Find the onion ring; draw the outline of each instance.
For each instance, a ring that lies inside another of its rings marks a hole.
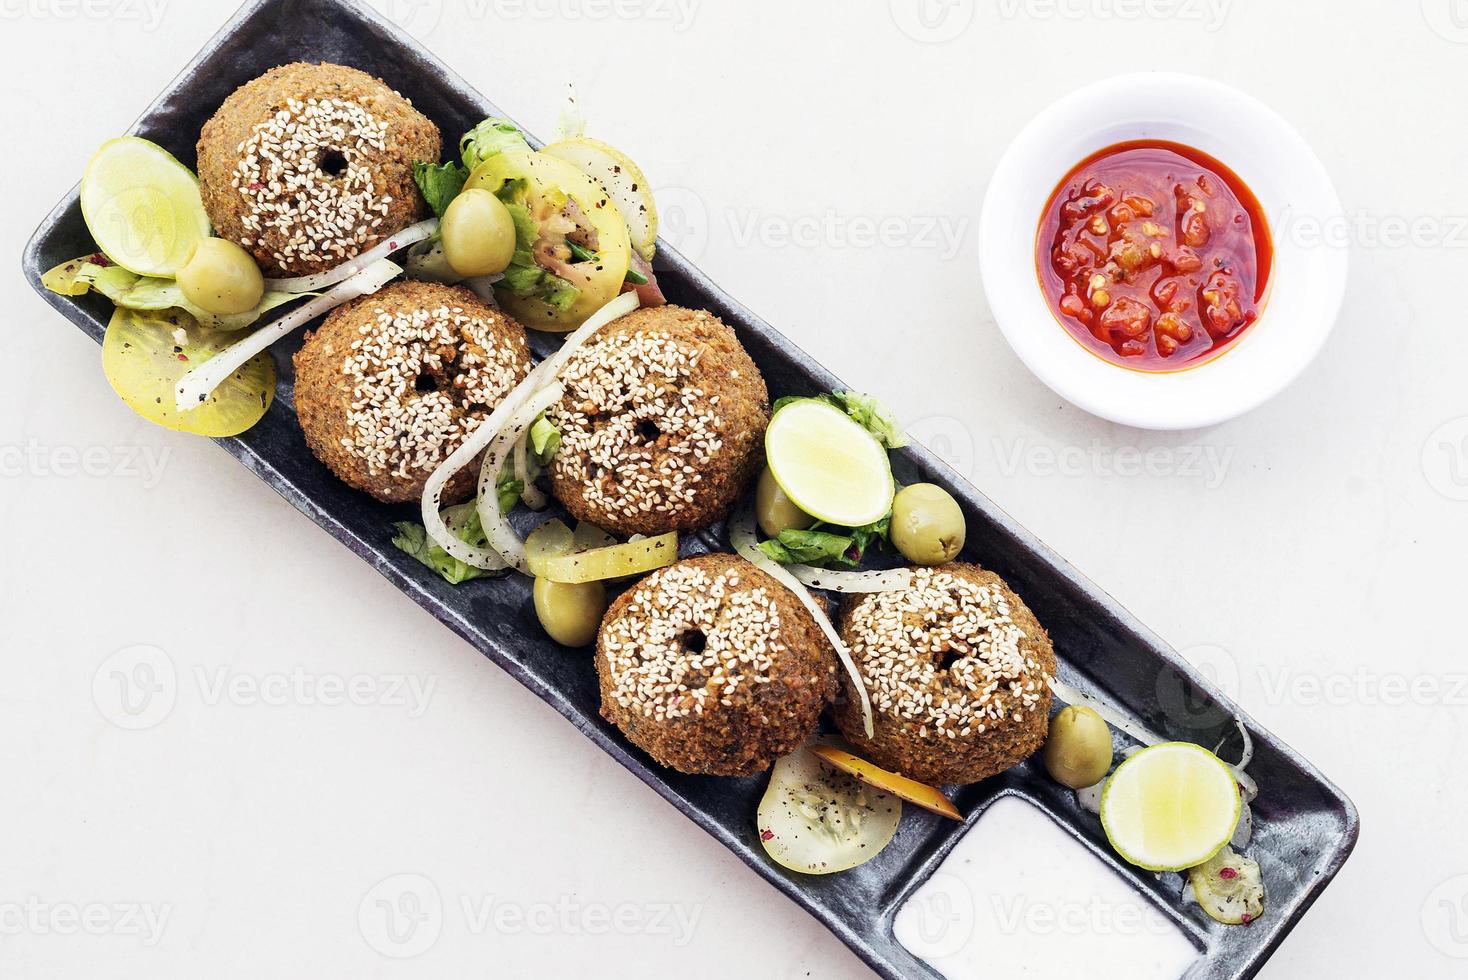
[[[827,610],[821,607],[797,578],[785,567],[776,562],[758,548],[752,511],[747,506],[728,523],[731,543],[742,557],[774,578],[795,595],[810,613],[835,650],[858,694],[862,713],[865,734],[868,739],[874,737],[874,722],[870,699],[863,680],[849,650],[831,623]]]
[[[265,280],[267,290],[290,292],[316,292],[348,279],[382,259],[403,248],[431,238],[436,232],[439,223],[437,218],[416,223],[389,237],[370,250],[330,270],[306,276]]]

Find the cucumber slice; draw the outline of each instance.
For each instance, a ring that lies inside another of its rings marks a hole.
[[[821,760],[808,745],[777,761],[768,788],[758,808],[757,828],[762,843],[770,857],[787,869],[805,874],[827,874],[849,870],[877,856],[894,837],[901,817],[902,801],[896,796],[876,788]]]

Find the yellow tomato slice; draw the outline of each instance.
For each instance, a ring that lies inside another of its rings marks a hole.
[[[184,374],[231,345],[236,335],[202,328],[183,311],[141,311],[118,308],[111,319],[103,343],[102,364],[109,383],[126,404],[145,419],[172,430],[218,438],[237,435],[252,427],[267,411],[274,397],[277,372],[267,351],[256,356],[222,382],[203,403],[183,413],[176,409],[175,390]]]
[[[540,153],[500,153],[479,164],[466,184],[466,189],[483,188],[497,194],[511,181],[525,181],[525,203],[533,215],[556,214],[571,200],[596,235],[596,261],[574,262],[553,271],[580,291],[573,305],[563,311],[539,298],[517,296],[502,285],[495,287],[500,304],[527,327],[550,332],[570,332],[621,292],[631,260],[631,248],[627,223],[605,189],[589,176],[563,160]]]

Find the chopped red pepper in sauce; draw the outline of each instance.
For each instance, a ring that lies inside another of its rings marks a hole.
[[[1166,141],[1132,141],[1109,146],[1082,161],[1066,175],[1048,200],[1037,234],[1037,270],[1056,318],[1086,347],[1108,361],[1143,371],[1167,371],[1193,366],[1220,353],[1257,320],[1265,298],[1273,253],[1267,222],[1257,198],[1231,169],[1199,150]]]

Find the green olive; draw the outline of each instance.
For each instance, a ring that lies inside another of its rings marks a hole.
[[[796,506],[786,495],[774,478],[771,471],[767,466],[758,481],[755,500],[755,512],[759,526],[768,537],[776,537],[781,531],[789,529],[804,530],[815,524],[815,519]]]
[[[963,548],[966,535],[966,523],[958,503],[947,491],[935,485],[923,483],[906,486],[894,497],[891,524],[891,539],[894,546],[909,560],[920,565],[937,566],[953,560]]]
[[[491,275],[503,272],[511,263],[516,246],[516,231],[514,221],[507,207],[490,191],[480,188],[464,190],[450,203],[442,218],[440,227],[445,258],[456,274],[469,278]]]
[[[242,248],[234,243],[220,238],[206,238],[199,241],[184,264],[176,273],[177,284],[190,303],[214,315],[235,315],[251,311],[261,302],[265,287],[262,273],[254,258]]]
[[[1063,709],[1051,720],[1048,739],[1043,749],[1043,759],[1046,769],[1057,782],[1073,789],[1081,789],[1099,784],[1110,769],[1113,759],[1111,732],[1107,724],[1097,712],[1088,707],[1072,705]]]
[[[535,609],[541,624],[550,637],[558,643],[570,647],[583,647],[593,642],[607,607],[605,588],[600,581],[578,584],[557,583],[545,578],[536,578],[533,591]]]

